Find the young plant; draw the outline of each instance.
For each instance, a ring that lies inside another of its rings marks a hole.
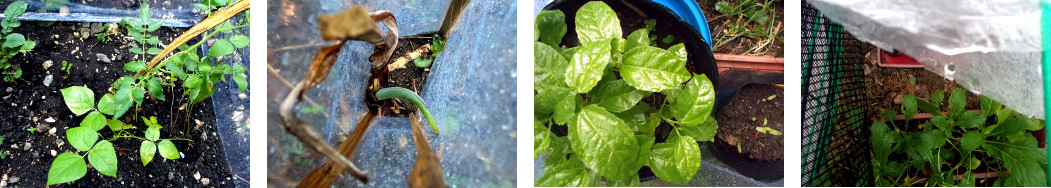
[[[15,18],[22,15],[27,8],[28,4],[23,1],[17,1],[10,4],[4,11],[4,19],[0,23],[2,27],[0,31],[3,41],[0,47],[0,70],[3,74],[3,78],[5,82],[9,82],[21,77],[22,73],[21,69],[15,67],[10,61],[11,58],[20,52],[24,53],[30,51],[35,47],[36,42],[27,40],[23,34],[13,32],[14,28],[19,27],[21,23],[17,20]]]
[[[67,141],[76,151],[66,151],[56,157],[52,164],[48,173],[47,185],[51,185],[71,182],[79,179],[86,175],[87,167],[84,158],[86,157],[94,169],[106,176],[116,177],[118,169],[116,154],[112,142],[120,138],[143,139],[141,153],[144,167],[152,158],[154,150],[158,150],[163,157],[174,160],[180,158],[178,150],[170,140],[186,140],[184,139],[159,139],[159,132],[160,126],[156,122],[156,117],[142,119],[148,127],[144,137],[133,136],[123,130],[131,127],[125,125],[114,116],[110,119],[105,116],[112,113],[113,101],[112,95],[108,94],[100,99],[96,105],[93,91],[87,87],[79,86],[72,86],[60,90],[67,108],[77,116],[87,114],[78,126],[66,130]],[[101,135],[97,132],[108,126],[115,136],[109,139],[98,140]]]
[[[535,70],[534,157],[549,155],[543,165],[544,174],[535,182],[537,186],[595,186],[604,177],[611,186],[637,186],[640,180],[636,173],[644,166],[649,166],[657,177],[670,182],[688,182],[697,172],[702,161],[698,141],[713,141],[717,126],[715,118],[711,116],[715,92],[709,79],[704,74],[692,74],[686,69],[687,55],[682,43],[666,49],[652,47],[648,29],[640,29],[633,32],[624,40],[618,17],[609,6],[601,2],[589,2],[577,11],[575,20],[580,46],[565,48],[559,46],[566,32],[565,15],[560,11],[543,11],[538,15],[535,30],[544,34],[534,37],[541,40],[534,43]],[[665,123],[673,127],[663,143],[657,143],[657,127]],[[569,129],[565,136],[556,135],[562,129]]]
[[[1029,186],[1046,186],[1045,166],[1047,162],[1045,149],[1038,148],[1038,141],[1029,131],[1038,130],[1044,127],[1044,121],[1025,117],[984,96],[980,96],[981,112],[970,112],[965,110],[966,97],[964,89],[956,89],[949,98],[948,114],[943,114],[939,108],[942,98],[942,92],[932,93],[931,102],[908,95],[904,97],[901,109],[905,121],[893,121],[898,112],[890,110],[883,113],[883,121],[874,122],[870,129],[873,155],[871,162],[877,186],[955,186],[976,187],[975,172],[999,172],[1000,176],[991,185],[998,186],[1020,187]],[[932,119],[917,121],[913,119],[920,110],[934,115]]]

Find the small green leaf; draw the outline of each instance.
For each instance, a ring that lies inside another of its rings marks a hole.
[[[199,75],[193,74],[194,75],[189,75],[183,83],[182,87],[189,88],[198,88],[202,82],[202,80]]]
[[[567,26],[565,22],[565,14],[560,10],[544,10],[539,13],[536,18],[534,27],[536,28],[539,33],[538,34],[542,33],[539,37],[541,42],[555,48],[558,48],[562,41],[562,39],[567,32]]]
[[[961,127],[964,128],[969,129],[978,127],[979,125],[983,125],[986,121],[986,116],[972,112],[964,112],[964,113],[960,115],[956,122],[956,125]]]
[[[228,55],[233,53],[234,51],[233,44],[232,46],[231,42],[226,39],[220,39],[211,45],[209,51],[208,56],[212,57],[216,57]]]
[[[140,148],[140,157],[144,167],[146,165],[152,160],[157,148],[154,142],[146,140],[144,140],[141,145]]]
[[[157,48],[153,47],[152,47],[148,48],[148,49],[146,53],[151,54],[158,54],[163,51],[162,50],[162,49]]]
[[[239,91],[243,93],[247,89],[248,85],[248,81],[246,79],[243,74],[237,73],[236,72],[233,76],[233,78],[236,84],[238,85]]]
[[[628,84],[623,80],[613,80],[615,81],[601,82],[588,93],[588,97],[593,100],[598,100],[599,105],[611,112],[621,112],[629,109],[635,106],[645,97],[650,96],[650,92],[638,90]]]
[[[544,123],[540,121],[534,120],[533,131],[534,129],[534,159],[546,154],[550,154],[547,152],[550,151],[550,146],[552,134],[550,134],[550,131]],[[552,156],[556,156],[553,153]]]
[[[580,95],[574,94],[570,92],[570,95],[561,99],[556,105],[554,109],[553,118],[556,124],[565,125],[569,123],[576,116],[578,104],[583,102],[583,100]]]
[[[94,108],[94,94],[89,88],[81,86],[72,86],[60,90],[63,96],[63,99],[68,108],[75,114],[79,116],[89,111]]]
[[[147,83],[147,88],[152,96],[156,98],[161,100],[165,100],[163,90],[160,79],[156,77],[152,77]]]
[[[162,23],[160,22],[151,22],[153,23],[149,23],[146,30],[149,32],[153,32],[160,28],[162,25]],[[152,43],[155,44],[157,43]]]
[[[21,46],[20,52],[28,52],[35,48],[36,44],[36,42],[27,40],[27,41],[23,42],[25,43]]]
[[[930,103],[934,105],[935,106],[940,106],[940,105],[944,98],[944,92],[940,90],[939,90],[937,91],[936,91],[930,95]]]
[[[86,116],[85,117],[80,124],[81,127],[87,127],[92,129],[93,130],[97,131],[105,127],[106,125],[106,117],[101,114],[100,112],[96,111],[90,113]]]
[[[89,151],[98,139],[98,133],[94,130],[88,127],[74,127],[66,130],[66,135],[70,145],[80,151]]]
[[[650,161],[650,166],[656,176],[669,182],[684,183],[688,182],[699,170],[701,163],[701,152],[696,142],[690,137],[673,134],[665,141],[667,142],[654,145]]]
[[[965,111],[964,107],[966,103],[966,93],[963,89],[957,88],[959,89],[954,90],[950,96],[949,102],[950,104],[950,113],[949,117],[955,119]]]
[[[586,93],[594,87],[601,78],[603,73],[607,66],[611,61],[611,45],[593,45],[589,46],[584,46],[578,50],[570,61],[568,68],[565,72],[565,83],[572,89],[579,93]],[[600,44],[608,44],[609,41],[607,41]]]
[[[980,104],[982,112],[982,115],[987,117],[990,116],[994,115],[995,113],[996,112],[1002,108],[1002,105],[996,101],[989,98],[983,95],[979,96],[980,100]]]
[[[583,46],[587,46],[592,43],[597,42],[608,43],[608,41],[602,42],[613,38],[618,38],[623,36],[620,22],[615,12],[605,3],[596,1],[587,3],[578,10],[575,16],[576,30],[579,43]]]
[[[627,39],[627,43],[625,47],[625,51],[626,51],[642,46],[650,46],[650,41],[648,40],[649,30],[643,29],[638,29],[630,34]]]
[[[235,35],[229,39],[232,44],[237,48],[243,48],[249,45],[250,43],[250,38],[246,36],[242,35]]]
[[[4,38],[5,39],[3,45],[4,48],[14,48],[22,46],[25,42],[25,39],[23,35],[18,33],[13,33]]]
[[[171,141],[167,139],[162,139],[164,140],[161,140],[157,143],[158,151],[162,157],[172,160],[178,159],[181,157],[180,156],[179,152],[175,146]]]
[[[432,60],[428,58],[418,57],[415,59],[413,59],[413,64],[420,68],[425,68],[430,66],[432,62]]]
[[[561,86],[566,85],[565,78],[566,70],[570,63],[568,59],[572,59],[572,55],[567,57],[562,55],[554,48],[539,42],[534,42],[534,88],[540,88],[550,86]]]
[[[129,83],[128,85],[124,85],[120,86],[114,98],[114,104],[115,108],[114,115],[111,119],[116,119],[120,117],[132,107],[134,103],[132,87]]]
[[[101,174],[113,177],[117,177],[116,176],[118,169],[117,160],[115,150],[113,146],[110,142],[106,140],[102,140],[95,145],[91,150],[88,155],[88,159],[93,168],[99,171]]]
[[[675,54],[659,48],[647,46],[639,46],[624,53],[621,67],[620,68],[620,75],[631,85],[640,90],[655,92],[659,92],[665,89],[671,88],[689,80],[691,75],[685,68],[685,61]]]
[[[146,65],[144,62],[140,61],[131,61],[133,62],[128,62],[128,63],[124,65],[123,70],[129,71],[132,72],[138,72],[143,70],[146,69]]]
[[[81,178],[86,175],[87,169],[84,159],[79,155],[69,152],[64,152],[56,157],[51,166],[48,172],[47,185],[52,185],[70,182],[72,182]]]
[[[737,10],[738,9],[729,3],[724,1],[720,1],[715,4],[716,11],[722,14],[732,14],[736,12]]]
[[[713,141],[717,131],[718,127],[717,123],[716,118],[709,117],[705,122],[697,126],[678,126],[679,130],[681,130],[684,136],[688,136],[692,138],[697,141]]]
[[[107,123],[108,127],[113,131],[118,131],[123,130],[124,124],[119,120],[108,120]]]
[[[136,47],[132,47],[129,51],[136,54],[145,54],[145,52],[142,48]]]
[[[149,7],[147,3],[142,3],[139,12],[140,19],[143,23],[150,22],[150,19],[152,15],[150,11]]]
[[[715,96],[715,92],[711,81],[703,74],[694,75],[693,79],[686,86],[680,94],[678,98],[675,102],[673,110],[675,118],[681,122],[684,126],[691,126],[698,125],[705,122],[710,116],[714,106]]]
[[[906,121],[912,120],[915,116],[918,111],[917,106],[916,100],[918,100],[912,95],[905,95],[902,103],[901,110],[904,116]]]
[[[960,152],[965,154],[970,152],[982,145],[985,141],[984,135],[978,131],[972,131],[968,131],[964,133],[960,142],[960,147],[958,148]]]
[[[145,138],[151,141],[155,141],[159,139],[160,132],[159,131],[160,127],[156,126],[149,126],[146,131],[145,134]]]
[[[27,3],[23,1],[16,1],[12,3],[8,5],[8,6],[4,11],[4,13],[5,19],[14,20],[14,18],[21,16],[25,11],[28,7],[28,3]]]

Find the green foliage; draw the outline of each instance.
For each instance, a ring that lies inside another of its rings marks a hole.
[[[966,101],[965,91],[957,88],[949,97],[949,114],[942,114],[940,109],[922,99],[907,95],[901,109],[907,120],[914,116],[920,108],[935,116],[928,121],[883,122],[875,121],[870,129],[872,135],[873,156],[872,163],[877,185],[892,186],[975,186],[974,171],[998,171],[1001,175],[993,184],[1013,187],[1046,186],[1046,149],[1038,148],[1036,138],[1026,130],[1031,128],[1033,124],[1043,125],[1043,120],[1027,118],[981,95],[980,100],[983,113],[967,112],[964,108]],[[928,178],[924,184],[915,183],[918,178]],[[888,111],[884,115],[893,117],[898,112]],[[941,100],[941,94],[937,93],[932,99]],[[961,180],[954,179],[954,176],[964,174]]]
[[[581,46],[561,47],[561,42],[566,26],[563,13],[556,11],[546,11],[538,16],[534,30],[541,31],[534,44],[534,93],[534,157],[549,155],[543,166],[543,175],[534,183],[538,186],[597,186],[602,179],[606,180],[605,185],[620,186],[635,186],[639,184],[638,170],[648,165],[660,179],[673,182],[688,182],[697,172],[702,161],[697,142],[714,140],[717,124],[711,113],[714,102],[714,87],[706,76],[692,74],[685,69],[686,56],[683,43],[667,49],[652,47],[648,29],[640,29],[623,38],[619,20],[609,6],[601,2],[588,2],[576,13],[576,33]],[[656,127],[663,123],[671,124],[672,129],[667,140],[656,144]],[[558,136],[551,130],[561,126],[568,130],[567,136]]]
[[[21,22],[15,19],[23,14],[28,7],[28,3],[21,1],[17,1],[8,5],[8,6],[4,11],[4,19],[0,21],[0,26],[2,26],[0,33],[3,40],[2,45],[0,48],[0,72],[2,72],[4,81],[9,82],[14,81],[14,79],[20,78],[22,74],[22,70],[14,66],[9,60],[14,56],[20,52],[29,52],[35,47],[36,43],[33,41],[27,40],[22,34],[13,32],[15,27],[16,28],[20,26]]]
[[[774,11],[774,4],[781,0],[767,0],[761,4],[756,0],[743,0],[730,2],[724,1],[716,2],[715,7],[716,11],[724,15],[728,15],[732,21],[728,23],[724,32],[718,32],[717,36],[713,36],[713,40],[724,39],[723,41],[714,45],[712,49],[718,49],[727,42],[742,36],[754,39],[760,39],[768,41],[781,40],[779,35],[784,30],[774,28],[776,23],[774,17],[780,14]]]

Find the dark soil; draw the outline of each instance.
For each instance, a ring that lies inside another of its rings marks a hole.
[[[737,150],[737,145],[740,144],[741,153],[753,159],[767,161],[782,160],[784,153],[783,149],[784,141],[784,136],[757,132],[756,127],[768,127],[784,133],[784,120],[783,116],[784,108],[784,88],[770,84],[747,84],[740,89],[727,106],[722,109],[716,117],[719,125],[716,137],[721,146]],[[776,95],[772,100],[765,100],[769,97]]]
[[[431,71],[429,67],[423,68],[417,67],[411,59],[403,67],[387,71],[386,81],[380,83],[381,88],[394,87],[402,87],[416,92],[418,95],[423,96],[425,91],[421,90],[426,82],[428,74]],[[381,111],[380,115],[392,117],[407,117],[410,113],[415,112],[418,108],[414,106],[411,102],[402,100],[383,100],[369,106],[378,107]],[[406,53],[413,51],[422,46],[427,44],[431,44],[433,33],[429,34],[424,34],[413,36],[408,36],[399,38],[398,45],[390,59],[390,63],[395,63],[394,60],[406,55]],[[420,56],[422,58],[430,58],[433,53],[427,52]],[[380,75],[370,75],[370,81],[375,79]]]
[[[761,40],[748,38],[743,36],[736,38],[717,49],[712,50],[716,53],[763,56],[784,57],[784,44],[783,40],[784,34],[784,1],[774,2],[774,14],[770,14],[771,18],[775,21],[774,27],[780,26],[779,36],[782,40],[775,40],[762,49],[756,52],[749,52],[750,49],[758,45]],[[738,18],[727,15],[723,15],[715,10],[715,3],[725,0],[696,0],[703,12],[708,22],[711,35],[713,40],[712,45],[714,45],[721,40],[714,37],[722,35],[720,33],[725,31],[730,23],[736,22]]]
[[[136,57],[128,50],[123,34],[111,37],[114,41],[100,42],[93,36],[83,40],[75,38],[73,34],[83,23],[58,22],[50,26],[40,26],[35,22],[25,22],[14,31],[25,34],[29,40],[38,41],[36,48],[27,55],[18,55],[12,61],[21,66],[24,76],[14,82],[0,82],[0,134],[6,138],[0,145],[0,150],[8,156],[0,161],[0,173],[7,177],[6,185],[18,187],[44,187],[51,164],[56,154],[76,150],[66,141],[65,130],[78,126],[84,116],[75,116],[65,105],[59,89],[73,86],[85,86],[93,90],[97,100],[110,90],[110,84],[118,77],[132,73],[122,70],[123,65]],[[157,100],[148,95],[141,107],[127,112],[120,120],[137,126],[129,130],[131,134],[139,136],[144,134],[140,117],[155,116],[163,127],[160,138],[186,138],[194,141],[173,141],[184,157],[177,160],[166,160],[157,155],[147,166],[143,167],[138,153],[141,141],[134,139],[120,139],[112,141],[119,157],[117,178],[102,175],[89,167],[87,175],[72,184],[78,187],[203,187],[202,178],[208,178],[209,186],[230,187],[234,184],[215,125],[215,119],[210,99],[187,107],[193,111],[178,110],[188,101],[179,96],[184,92],[181,87],[164,86],[166,101]],[[154,33],[164,41],[169,41],[184,29],[163,28]],[[98,60],[96,53],[106,54],[114,61],[108,64]],[[63,61],[74,64],[68,74],[60,69]],[[53,75],[54,81],[48,86],[41,84],[48,74]],[[112,138],[113,132],[100,131],[100,139]],[[41,64],[49,59],[55,64],[45,69]],[[198,120],[204,123],[199,129],[191,130]],[[54,123],[46,122],[47,118],[54,118]],[[183,131],[187,126],[191,129],[188,133]],[[67,187],[71,184],[62,184],[57,187]],[[35,132],[26,131],[35,126]]]
[[[877,65],[878,50],[875,46],[866,43],[863,46],[865,52],[867,52],[866,57],[867,64],[865,64],[866,94],[867,101],[866,110],[866,116],[872,121],[878,121],[885,110],[893,110],[900,113],[902,99],[906,94],[910,94],[930,102],[930,95],[938,90],[943,92],[943,101],[938,108],[943,110],[948,108],[948,99],[954,90],[962,87],[954,82],[944,78],[934,73],[923,68],[885,68]],[[968,91],[965,109],[975,110],[980,109],[979,99],[978,96]],[[914,77],[915,83],[910,83],[909,78],[910,76]]]

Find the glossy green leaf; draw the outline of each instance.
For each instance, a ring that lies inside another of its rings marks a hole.
[[[142,104],[143,98],[144,100],[146,90],[141,87],[132,87],[132,95],[133,99],[136,104]]]
[[[566,88],[558,87],[548,87],[539,89],[534,97],[534,114],[537,118],[541,119],[545,119],[551,115],[554,112],[556,107],[561,103],[563,99],[572,97],[577,94],[571,90]]]
[[[697,172],[700,167],[701,161],[701,152],[696,142],[690,137],[674,134],[664,143],[657,144],[653,146],[652,154],[650,160],[650,166],[656,176],[669,182],[684,183],[688,182]]]
[[[198,88],[203,80],[199,75],[193,74],[194,75],[189,75],[183,83],[182,87],[189,88]]]
[[[179,152],[175,146],[171,141],[167,139],[164,139],[157,142],[157,146],[159,154],[163,157],[168,159],[173,160],[181,158]]]
[[[94,111],[90,113],[81,121],[80,126],[83,127],[87,127],[92,129],[93,130],[97,131],[105,127],[106,127],[106,117],[99,112],[98,111]]]
[[[98,171],[102,174],[115,178],[118,170],[117,159],[114,147],[110,142],[106,140],[102,140],[95,145],[93,149],[88,153],[88,159],[92,167]]]
[[[625,51],[629,50],[642,46],[650,46],[650,41],[648,38],[649,34],[649,30],[643,29],[638,29],[630,34],[626,40],[627,40],[627,42],[625,46]]]
[[[3,46],[6,50],[6,48],[19,48],[26,42],[25,38],[22,34],[16,33],[12,33],[14,34],[10,34],[4,38]]]
[[[638,90],[628,84],[623,80],[613,80],[615,81],[601,82],[588,93],[588,97],[593,100],[598,100],[599,105],[611,112],[621,112],[629,109],[635,106],[645,97],[649,96],[650,92]]]
[[[597,1],[584,4],[576,13],[575,18],[575,26],[579,43],[583,46],[587,46],[591,43],[596,42],[600,42],[614,38],[618,38],[623,36],[620,21],[614,11],[607,4]]]
[[[679,56],[683,61],[687,61],[688,57],[688,54],[683,43],[679,43],[670,47],[669,47],[667,51],[671,52]]]
[[[560,54],[556,49],[538,42],[534,42],[534,88],[539,90],[540,88],[550,86],[561,86],[566,84],[565,80],[566,70],[569,65],[569,60]]]
[[[552,157],[548,157],[543,164],[543,170],[544,174],[536,180],[535,185],[538,187],[580,187],[595,186],[601,177],[597,177],[585,167],[583,163],[575,158],[566,160],[564,156],[554,156]]]
[[[963,134],[960,142],[960,146],[957,148],[963,153],[968,153],[972,151],[982,145],[985,141],[985,136],[978,131],[968,131]]]
[[[145,138],[151,141],[155,141],[159,139],[160,131],[159,132],[160,127],[158,126],[148,126],[145,133]]]
[[[238,86],[239,91],[243,93],[247,89],[248,85],[248,82],[244,75],[239,73],[235,73],[233,76],[234,81],[235,81]]]
[[[119,120],[110,120],[106,122],[108,126],[112,131],[118,131],[123,130],[124,124]]]
[[[141,142],[140,151],[140,157],[144,167],[147,164],[152,161],[152,159],[156,152],[157,148],[154,142],[146,140],[145,140]]]
[[[229,40],[232,45],[237,48],[243,48],[249,45],[250,45],[250,38],[246,36],[242,35],[236,35],[232,37],[231,36]]]
[[[219,39],[219,40],[212,44],[209,48],[208,56],[212,57],[216,57],[228,55],[233,53],[235,49],[234,48],[230,41],[226,39]]]
[[[594,170],[598,175],[615,180],[622,180],[638,174],[629,167],[632,165],[623,165],[634,163],[638,153],[638,144],[629,126],[622,120],[597,105],[589,105],[581,110],[574,121],[569,124],[568,136],[572,146],[574,157],[578,157],[588,169]]]
[[[567,33],[567,26],[565,22],[565,14],[559,10],[543,10],[537,15],[534,27],[541,33],[539,37],[541,42],[555,48],[559,47],[565,34]]]
[[[72,86],[60,90],[62,94],[64,102],[70,111],[79,116],[89,111],[94,108],[94,94],[89,88],[81,86]]]
[[[578,103],[581,103],[583,100],[580,95],[574,93],[561,99],[556,105],[554,109],[554,113],[552,115],[553,119],[556,124],[564,125],[568,124],[571,120],[575,118],[577,111]]]
[[[917,106],[916,100],[918,100],[912,95],[905,95],[902,103],[901,110],[904,116],[906,121],[912,120],[915,116],[918,111]]]
[[[621,112],[614,112],[613,114],[626,122],[636,135],[640,134],[649,135],[653,135],[653,131],[649,129],[647,116],[651,113],[655,111],[652,107],[645,103],[641,103],[633,107],[628,110]]]
[[[146,22],[150,22],[150,19],[152,16],[150,9],[147,3],[142,3],[142,4],[140,7],[139,12],[140,20],[145,23]]]
[[[583,46],[575,53],[569,64],[568,68],[565,73],[565,83],[572,89],[579,93],[586,93],[594,87],[601,78],[603,73],[607,66],[611,61],[610,51],[611,47],[610,45],[593,45],[589,46]]]
[[[27,3],[23,1],[16,1],[12,3],[8,5],[8,6],[4,11],[4,13],[5,19],[14,20],[14,18],[21,16],[25,11],[28,7],[28,3]]]
[[[74,127],[66,130],[66,135],[70,145],[80,151],[89,151],[98,139],[98,133],[91,128],[87,127]]]
[[[129,62],[123,66],[123,70],[129,71],[132,72],[138,72],[143,70],[146,69],[146,65],[144,62],[140,61],[131,61],[133,62]]]
[[[567,60],[567,65],[570,58],[571,60],[573,56],[580,47],[571,47],[573,48],[568,48],[561,51],[563,52],[559,53]]]
[[[633,171],[637,171],[647,164],[649,164],[652,153],[652,148],[655,143],[656,139],[655,135],[635,135],[636,140],[639,144],[639,154],[635,161],[635,166],[632,167]]]
[[[70,182],[72,182],[81,178],[86,175],[87,169],[84,159],[79,155],[69,152],[64,152],[56,157],[52,163],[48,172],[47,185],[52,185]]]
[[[950,96],[949,102],[950,106],[950,112],[949,117],[955,119],[966,110],[964,107],[966,104],[966,91],[962,89],[958,88],[958,89],[954,90]]]
[[[632,178],[624,180],[607,180],[606,182],[606,186],[611,187],[638,187],[640,182],[640,180],[638,176],[632,176]]]
[[[637,47],[625,52],[620,70],[620,75],[631,85],[640,90],[655,92],[659,92],[665,89],[671,88],[689,80],[691,75],[685,68],[685,61],[675,54],[656,47],[644,46],[646,47]]]
[[[534,120],[533,130],[534,132],[534,159],[535,159],[547,153],[550,149],[550,139],[549,137],[553,136],[548,128],[544,124],[544,122]]]
[[[688,136],[692,138],[697,141],[714,141],[714,137],[715,137],[718,126],[716,119],[717,118],[712,117],[705,119],[705,122],[697,126],[678,126],[679,129],[684,136]]]
[[[683,125],[688,126],[694,126],[705,122],[710,116],[714,106],[715,96],[715,92],[711,82],[704,74],[694,75],[694,79],[690,81],[683,90],[675,103],[673,111],[676,119]]]
[[[116,119],[120,117],[131,108],[134,104],[133,91],[132,86],[128,85],[124,85],[119,88],[116,93],[114,97],[114,104],[115,110],[112,119]]]

